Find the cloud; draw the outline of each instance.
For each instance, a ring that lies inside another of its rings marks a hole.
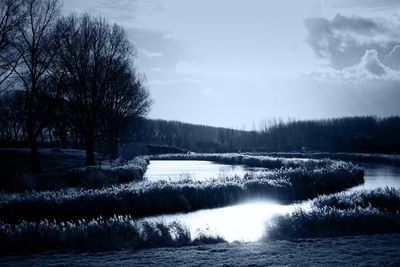
[[[331,20],[324,18],[311,18],[306,20],[305,23],[309,33],[308,42],[317,56],[326,60],[334,69],[341,69],[355,65],[364,54],[366,50],[376,50],[379,55],[384,55],[389,53],[395,46],[399,44],[399,37],[400,27],[398,17],[383,18],[367,18],[356,16],[346,16],[338,14]]]
[[[314,51],[316,55],[326,63],[324,67],[310,75],[316,78],[328,81],[363,84],[364,87],[370,81],[381,82],[383,87],[386,83],[400,83],[400,22],[399,17],[373,18],[354,16],[346,16],[338,14],[331,19],[321,18],[312,18],[305,21],[309,33],[308,42]]]
[[[325,4],[326,3],[330,6],[338,8],[354,7],[371,8],[392,8],[399,7],[400,5],[400,1],[396,0],[350,0],[325,0]]]
[[[151,59],[152,58],[159,57],[163,56],[163,53],[157,52],[148,51],[148,50],[141,48],[143,49],[139,49],[140,53],[141,53],[146,57]]]
[[[387,74],[386,68],[380,61],[378,57],[378,54],[376,50],[367,50],[361,60],[361,61],[358,66],[362,68],[366,71],[370,73],[372,75],[381,76],[385,76],[383,75]]]
[[[154,80],[147,83],[152,86],[157,85],[167,86],[168,85],[186,84],[199,85],[203,85],[203,83],[201,80],[189,78],[179,78],[175,79],[171,79],[159,80]]]
[[[354,84],[367,83],[373,81],[379,81],[383,84],[386,82],[400,82],[400,71],[393,69],[385,64],[379,59],[378,52],[373,49],[369,50],[366,50],[364,54],[358,63],[352,66],[339,70],[329,67],[319,72],[314,72],[311,76],[315,78],[327,81],[337,81]]]
[[[175,67],[175,71],[178,73],[183,74],[193,74],[197,72],[198,70],[195,65],[194,65],[191,63],[183,61],[179,61],[176,65]]]
[[[354,16],[349,17],[341,15],[342,14],[337,14],[333,19],[330,24],[332,29],[340,31],[347,31],[362,35],[368,35],[377,33],[379,31],[386,31],[386,29],[374,21],[370,19]]]
[[[385,56],[383,63],[387,66],[395,70],[400,70],[400,45],[396,45],[390,52],[389,54]]]
[[[175,70],[175,67],[178,62],[186,60],[187,54],[187,49],[185,49],[180,41],[173,38],[167,38],[168,33],[164,31],[139,28],[128,28],[126,30],[128,37],[133,43],[137,49],[137,60],[136,64],[139,68],[139,71],[146,73],[147,77],[149,81],[158,80],[174,79],[178,77],[172,77],[170,72]]]
[[[208,87],[204,88],[201,90],[201,94],[208,97],[212,97],[215,96],[216,92],[212,89]]]

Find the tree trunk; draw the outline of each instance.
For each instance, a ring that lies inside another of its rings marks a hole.
[[[86,138],[85,142],[86,144],[86,163],[84,163],[88,166],[95,165],[94,150],[94,140],[93,135],[87,135]]]
[[[49,140],[50,146],[53,146],[53,144],[52,131],[49,126],[48,130]]]
[[[109,143],[110,155],[110,159],[114,159],[118,158],[119,154],[118,147],[118,139],[112,138],[110,138]]]
[[[32,100],[29,100],[28,105],[28,134],[29,144],[31,152],[31,168],[32,172],[36,173],[41,172],[41,168],[40,164],[39,155],[38,151],[37,138],[34,131],[33,120],[33,107]]]
[[[68,143],[67,138],[67,134],[62,133],[61,136],[61,141],[60,139],[61,143],[61,147],[64,149],[68,148],[67,147],[67,141]]]
[[[75,148],[80,148],[78,138],[78,131],[75,126],[73,129],[73,142],[75,146]]]
[[[64,150],[67,146],[68,140],[68,134],[67,130],[68,131],[66,127],[61,128],[63,129],[58,129],[58,134],[55,136],[58,136],[58,142]]]

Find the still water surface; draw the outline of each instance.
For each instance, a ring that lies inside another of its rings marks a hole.
[[[265,233],[266,225],[271,222],[271,218],[277,215],[291,212],[298,207],[307,208],[308,203],[304,202],[299,204],[283,205],[274,201],[266,199],[255,199],[255,200],[228,207],[196,211],[184,214],[180,214],[166,215],[146,218],[146,220],[155,221],[162,221],[166,222],[179,221],[188,227],[191,233],[193,239],[200,233],[215,236],[220,236],[229,242],[238,241],[255,241],[261,238]],[[187,161],[171,160],[165,161],[159,160],[151,161],[146,175],[147,179],[155,181],[160,180],[173,180],[186,178],[190,178],[196,180],[205,180],[211,177],[217,178],[223,175],[235,175],[242,176],[247,172],[255,170],[242,165],[235,166],[220,164],[208,161]],[[400,167],[378,164],[372,164],[360,163],[358,165],[365,170],[364,184],[352,188],[347,191],[353,191],[365,189],[370,189],[387,186],[400,188]]]
[[[208,180],[213,178],[217,178],[221,176],[243,176],[248,171],[253,170],[243,165],[231,165],[215,163],[210,161],[192,160],[151,160],[147,170],[145,174],[145,178],[150,181],[169,180],[175,181],[177,180],[190,178],[190,179],[198,181]]]

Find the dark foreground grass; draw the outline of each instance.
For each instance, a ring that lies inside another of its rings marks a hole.
[[[0,220],[14,224],[20,220],[39,221],[45,218],[61,220],[90,219],[102,216],[106,218],[116,215],[129,215],[133,217],[139,217],[166,213],[187,212],[207,208],[215,208],[237,203],[250,198],[265,197],[287,203],[297,200],[302,200],[312,198],[318,195],[335,192],[354,186],[363,182],[363,171],[349,163],[332,161],[330,165],[323,168],[312,169],[308,168],[282,169],[269,172],[250,173],[244,177],[226,177],[212,180],[200,181],[187,180],[176,182],[147,182],[123,184],[99,189],[87,190],[66,190],[42,192],[33,192],[18,194],[3,194],[0,198]]]
[[[39,222],[22,222],[16,225],[12,225],[0,222],[0,254],[4,254],[18,252],[29,252],[61,249],[84,250],[98,251],[102,250],[131,248],[136,249],[154,247],[172,247],[216,243],[225,242],[221,237],[212,237],[200,234],[196,238],[192,238],[188,229],[177,222],[167,223],[169,224],[161,223],[142,222],[134,221],[130,216],[115,216],[108,219],[97,218],[89,221],[82,220],[61,222],[43,220]]]
[[[393,233],[400,233],[400,190],[392,188],[385,188],[366,191],[359,191],[351,193],[339,193],[331,195],[318,197],[312,201],[310,210],[304,209],[299,209],[291,214],[276,217],[271,227],[268,231],[268,237],[274,239],[292,239],[296,238],[329,237],[347,235],[370,234]]]

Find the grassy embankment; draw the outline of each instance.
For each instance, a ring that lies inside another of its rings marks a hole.
[[[304,158],[321,159],[328,158],[336,160],[352,161],[361,162],[381,163],[386,164],[400,165],[400,155],[394,154],[380,154],[360,153],[356,153],[338,152],[334,153],[328,152],[308,152],[304,153],[296,152],[277,152],[273,153],[256,153],[253,155],[261,155],[275,157],[294,158],[292,157],[299,158]]]
[[[341,236],[346,235],[370,234],[393,233],[400,233],[400,190],[394,188],[374,189],[376,190],[350,192],[343,192],[330,195],[325,195],[312,200],[310,209],[301,208],[290,214],[279,216],[275,218],[273,223],[268,230],[268,237],[274,239],[286,239]]]
[[[242,177],[223,177],[202,182],[190,180],[171,182],[162,181],[158,182],[151,182],[129,183],[89,190],[85,189],[31,192],[16,194],[3,194],[0,199],[0,220],[15,223],[20,220],[38,221],[45,218],[50,220],[91,219],[99,216],[110,217],[114,215],[129,215],[137,217],[167,213],[192,211],[200,209],[220,207],[255,197],[265,197],[279,200],[286,203],[312,198],[322,194],[337,192],[363,182],[363,171],[350,163],[327,160],[317,163],[323,167],[315,168],[313,164],[303,160],[303,167],[282,169],[266,172],[250,173]]]
[[[136,249],[154,247],[171,247],[225,242],[222,238],[216,237],[211,237],[200,233],[195,239],[192,239],[189,230],[177,222],[167,224],[163,223],[138,222],[134,220],[129,216],[114,216],[107,219],[97,218],[87,221],[83,220],[58,222],[52,222],[45,219],[39,222],[28,222],[24,221],[14,225],[12,225],[0,222],[0,254],[29,251],[42,251],[60,249],[85,250],[94,250],[123,249],[131,248]]]
[[[29,151],[26,149],[0,149],[0,167],[4,170],[0,176],[0,191],[7,192],[21,192],[35,190],[39,191],[50,190],[56,190],[70,187],[93,188],[98,188],[115,184],[123,183],[142,180],[144,174],[147,168],[149,161],[148,157],[137,157],[128,162],[114,161],[103,161],[101,166],[84,167],[85,155],[85,151],[69,149],[64,150],[56,149],[41,149],[40,154],[43,170],[41,174],[32,174],[29,170],[30,163],[29,156]]]

